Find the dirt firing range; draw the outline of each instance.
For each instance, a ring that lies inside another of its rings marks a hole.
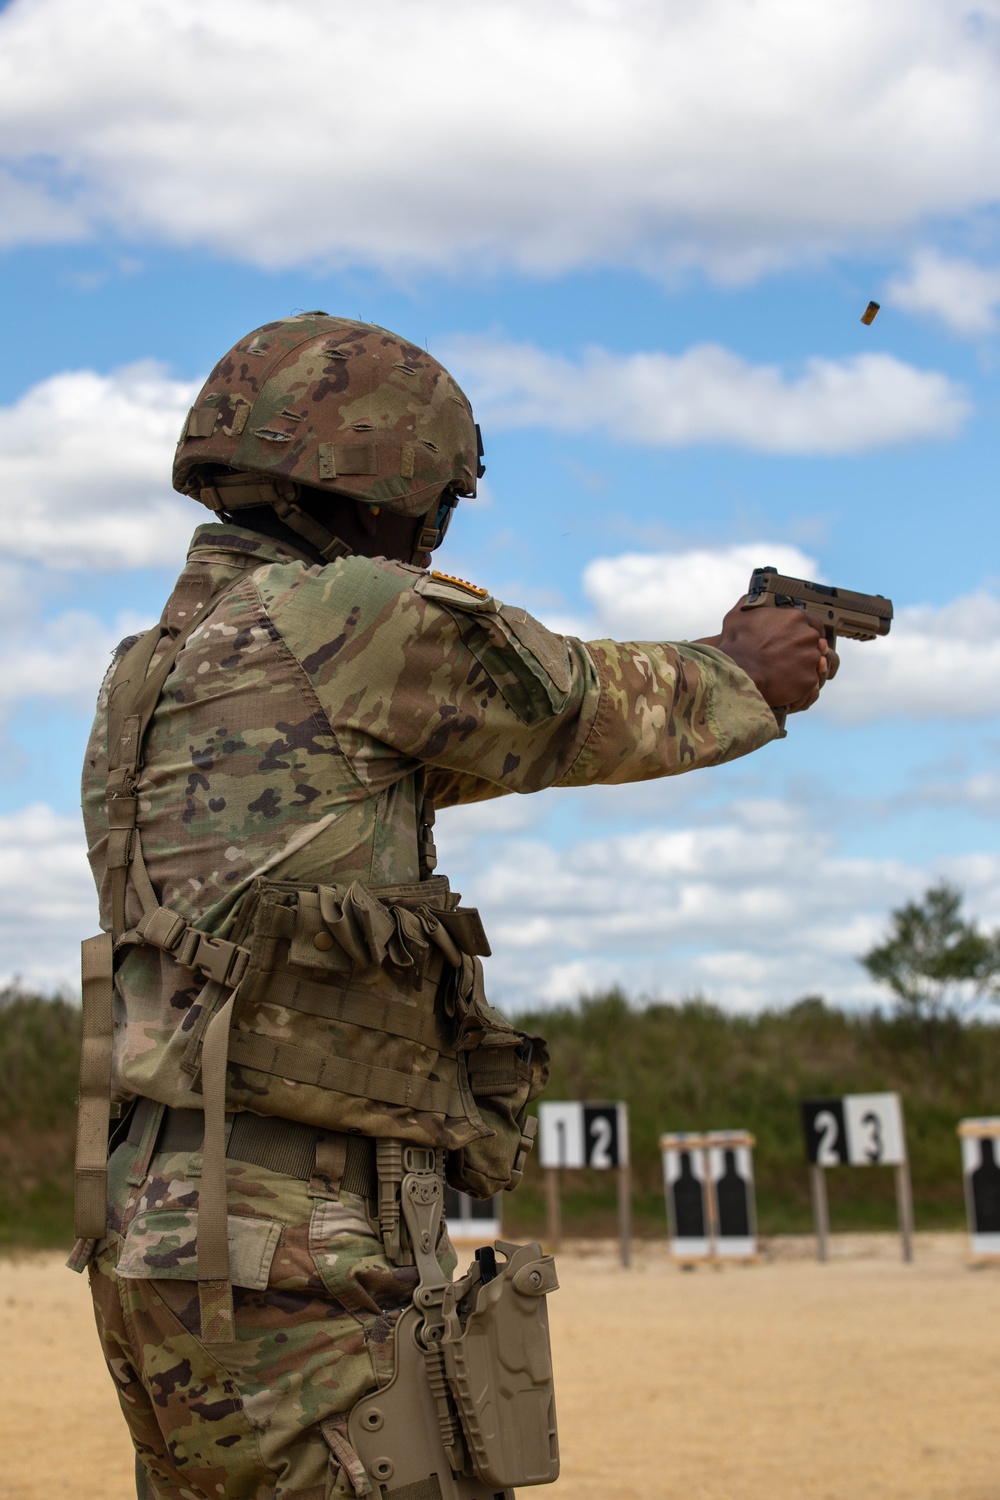
[[[668,1262],[665,1241],[635,1243],[632,1269],[619,1266],[617,1244],[567,1243],[559,1258],[562,1289],[550,1298],[563,1469],[559,1483],[533,1493],[556,1500],[890,1500],[996,1500],[1000,1495],[1000,1424],[995,1420],[1000,1373],[1000,1269],[968,1269],[966,1235],[916,1235],[914,1265],[900,1262],[898,1239],[893,1235],[832,1236],[830,1264],[817,1265],[812,1237],[764,1241],[759,1265],[684,1273]],[[52,1255],[0,1260],[0,1445],[3,1500],[132,1500],[130,1444],[97,1348],[86,1287]]]

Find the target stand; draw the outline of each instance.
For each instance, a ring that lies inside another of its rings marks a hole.
[[[828,1261],[829,1215],[825,1173],[828,1169],[844,1165],[859,1167],[886,1165],[895,1168],[896,1201],[903,1260],[908,1263],[913,1259],[913,1214],[912,1193],[901,1099],[895,1092],[805,1100],[801,1106],[806,1155],[809,1161],[818,1261]]]
[[[708,1263],[754,1263],[758,1258],[755,1196],[752,1153],[756,1138],[744,1129],[701,1133],[667,1133],[660,1136],[671,1258],[682,1267]]]
[[[538,1140],[540,1163],[546,1174],[547,1232],[549,1243],[557,1250],[561,1239],[561,1176],[563,1171],[588,1167],[600,1170],[616,1170],[618,1182],[618,1220],[621,1262],[626,1268],[630,1263],[631,1217],[631,1184],[629,1162],[628,1108],[624,1102],[559,1101],[540,1103]]]

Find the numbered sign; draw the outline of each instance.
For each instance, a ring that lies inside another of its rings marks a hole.
[[[660,1137],[671,1252],[676,1259],[687,1262],[705,1259],[753,1259],[756,1254],[756,1225],[752,1159],[753,1138],[747,1131],[722,1131],[703,1134],[666,1134]]]
[[[449,1187],[445,1187],[445,1212],[450,1239],[457,1243],[490,1244],[502,1234],[502,1194],[483,1200],[476,1199]]]
[[[886,1092],[802,1101],[801,1109],[806,1152],[811,1169],[811,1181],[818,1259],[826,1261],[829,1217],[824,1170],[841,1165],[860,1166],[891,1166],[895,1169],[897,1204],[904,1261],[912,1260],[913,1219],[912,1198],[901,1103],[898,1094]]]
[[[744,1132],[719,1132],[708,1135],[707,1161],[716,1255],[740,1260],[756,1256],[756,1220],[752,1154],[753,1138]]]
[[[807,1158],[810,1163],[819,1167],[889,1165],[901,1165],[906,1159],[904,1127],[899,1096],[893,1092],[804,1101],[801,1106]]]
[[[542,1103],[539,1107],[539,1146],[541,1167],[574,1169],[586,1167],[608,1170],[626,1167],[629,1160],[627,1106],[622,1102],[594,1103],[574,1102]]]
[[[599,1170],[616,1170],[618,1181],[618,1214],[622,1264],[627,1266],[630,1260],[631,1202],[627,1105],[621,1102],[593,1103],[567,1101],[540,1103],[538,1136],[540,1163],[546,1172],[547,1218],[548,1239],[553,1246],[558,1246],[561,1233],[560,1180],[563,1169],[595,1168]]]
[[[973,1259],[1000,1259],[1000,1118],[982,1118],[962,1120],[959,1126],[966,1203]]]

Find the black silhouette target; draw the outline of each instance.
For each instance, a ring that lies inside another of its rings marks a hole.
[[[976,1229],[979,1233],[1000,1234],[1000,1166],[996,1163],[995,1138],[982,1138],[979,1143],[981,1155],[980,1164],[971,1175],[971,1186]]]
[[[717,1207],[718,1231],[720,1238],[748,1238],[751,1233],[749,1186],[745,1177],[738,1171],[737,1154],[734,1149],[728,1149],[723,1152],[724,1162],[723,1174],[715,1183]]]
[[[1000,1119],[963,1120],[959,1127],[967,1210],[973,1255],[994,1258],[1000,1257]]]
[[[673,1206],[673,1217],[675,1238],[700,1240],[706,1237],[706,1209],[704,1183],[694,1172],[692,1151],[680,1151],[679,1156],[679,1174],[670,1189]]]

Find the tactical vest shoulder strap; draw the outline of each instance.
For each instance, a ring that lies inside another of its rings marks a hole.
[[[173,952],[183,949],[182,960],[234,990],[249,954],[199,931],[167,908],[161,907],[146,871],[137,824],[137,790],[145,736],[167,679],[189,637],[205,617],[209,604],[242,581],[243,572],[220,589],[212,590],[210,575],[185,590],[185,622],[157,661],[156,652],[168,629],[164,619],[140,637],[118,662],[109,687],[108,726],[109,773],[106,790],[108,825],[107,867],[111,878],[112,930],[83,944],[81,1103],[78,1126],[76,1172],[76,1246],[69,1263],[82,1271],[96,1242],[104,1236],[107,1192],[107,1128],[110,1115],[113,1051],[113,950],[128,938],[126,908],[128,884],[131,878],[144,912],[134,937]],[[229,1284],[225,1186],[220,1194],[208,1194],[201,1231],[208,1271],[202,1297],[203,1322],[211,1325],[214,1338],[232,1337],[232,1298]],[[213,1024],[212,1066],[203,1097],[206,1118],[204,1170],[214,1186],[224,1182],[225,1041],[232,996]]]

